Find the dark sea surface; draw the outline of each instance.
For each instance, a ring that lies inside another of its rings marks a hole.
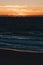
[[[7,48],[21,50],[26,50],[31,51],[42,52],[43,54],[43,16],[38,17],[40,16],[32,17],[11,17],[5,16],[7,17],[3,16],[0,16],[0,48]]]

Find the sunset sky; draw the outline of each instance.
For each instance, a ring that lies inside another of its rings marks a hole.
[[[43,0],[0,0],[0,15],[43,15]]]

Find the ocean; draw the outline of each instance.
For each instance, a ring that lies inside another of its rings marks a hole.
[[[24,50],[25,52],[25,49],[28,53],[30,51],[33,52],[31,51],[43,53],[43,16],[39,16],[25,17],[12,17],[4,16],[0,16],[0,48],[4,48],[13,49],[21,50],[19,51]]]

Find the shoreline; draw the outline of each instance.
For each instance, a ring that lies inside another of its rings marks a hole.
[[[0,49],[0,65],[4,65],[2,64],[7,65],[36,65],[41,64],[39,65],[43,64],[43,53],[35,53],[27,52],[29,53],[25,52],[20,52],[9,50],[5,51],[7,50],[4,50]]]
[[[0,50],[7,51],[19,52],[22,53],[43,53],[43,52],[36,51],[28,50],[22,50],[10,48],[0,48]]]
[[[42,54],[40,53],[35,53],[27,52],[29,53],[23,52],[23,53],[15,51],[9,50],[5,51],[7,50],[0,50],[0,64],[3,65],[3,64],[6,65],[6,64],[9,65],[33,65],[37,64],[35,65],[41,64],[39,65],[43,64],[43,52]]]

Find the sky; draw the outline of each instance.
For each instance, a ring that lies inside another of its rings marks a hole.
[[[30,15],[28,14],[32,15],[30,14],[37,14],[35,13],[43,15],[43,0],[0,0],[0,14],[5,14],[5,10],[7,14],[15,14],[16,11],[16,14],[20,14],[21,15],[26,14]],[[35,9],[37,10],[34,10]],[[3,11],[4,11],[4,12],[3,13]]]
[[[43,6],[43,0],[0,0],[0,4],[3,5],[7,4],[12,5],[37,5],[35,6],[39,5],[41,6],[42,4]]]

